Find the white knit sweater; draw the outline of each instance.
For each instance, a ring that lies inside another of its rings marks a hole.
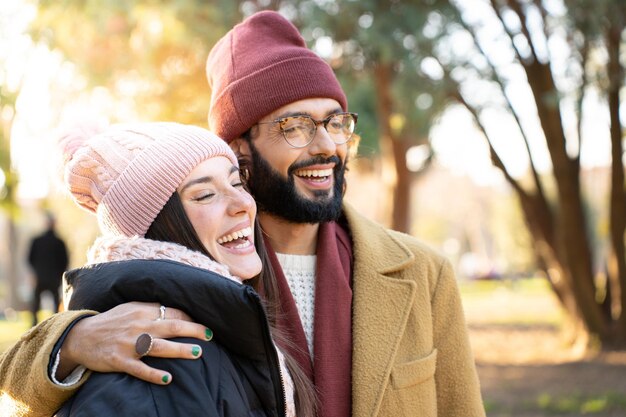
[[[315,292],[316,284],[315,274],[316,272],[316,255],[292,255],[276,253],[278,261],[279,261],[297,307],[300,318],[306,338],[311,358],[313,358],[314,320]]]

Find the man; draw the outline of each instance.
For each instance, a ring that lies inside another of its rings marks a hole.
[[[34,238],[31,243],[28,255],[28,263],[32,267],[35,274],[36,281],[31,308],[33,326],[37,325],[37,314],[40,308],[40,303],[42,294],[47,291],[53,296],[54,302],[54,312],[58,311],[60,300],[59,292],[62,280],[62,276],[68,265],[68,256],[66,247],[63,241],[55,232],[55,218],[48,212],[46,216],[47,227],[44,233]]]
[[[279,324],[292,344],[286,346],[315,384],[319,394],[320,416],[439,416],[462,417],[485,416],[456,283],[449,263],[413,238],[384,228],[361,217],[351,206],[342,203],[343,179],[356,117],[348,112],[346,97],[330,67],[306,47],[296,28],[275,12],[259,12],[238,25],[215,45],[207,61],[207,74],[212,91],[209,125],[241,155],[259,210],[259,217],[277,274],[283,313]],[[151,356],[192,358],[186,346],[162,339],[175,336],[203,337],[205,329],[187,321],[182,312],[168,308],[167,320],[156,321],[158,305],[133,304],[75,322],[89,311],[51,321],[46,331],[45,348],[29,350],[27,345],[13,352],[13,364],[26,352],[60,358],[62,370],[49,369],[50,377],[64,378],[78,364],[98,371],[122,371],[159,384],[161,372],[147,367],[132,354],[136,336],[146,331],[156,337]],[[39,378],[37,384],[49,400],[57,404],[81,384],[61,388]],[[51,405],[36,404],[38,411],[51,410]],[[14,398],[25,398],[26,392],[14,392]]]

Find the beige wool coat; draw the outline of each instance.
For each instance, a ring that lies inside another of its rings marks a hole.
[[[353,241],[353,313],[352,416],[357,417],[485,417],[475,367],[469,344],[461,302],[452,268],[446,260],[412,237],[389,230],[363,217],[347,204],[343,207]],[[32,405],[24,416],[50,416],[82,383],[67,389],[54,385],[47,375],[48,360],[54,344],[68,325],[83,312],[64,312],[42,323],[0,357],[0,388],[3,392],[0,402],[2,408],[10,398]]]
[[[344,210],[353,240],[353,362],[352,369],[353,417],[385,417],[404,416],[427,417],[477,417],[485,415],[473,358],[469,344],[462,306],[454,274],[450,263],[411,236],[388,230],[362,217],[350,205],[345,205]]]

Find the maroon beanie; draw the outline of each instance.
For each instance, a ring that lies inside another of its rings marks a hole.
[[[307,48],[304,40],[294,25],[275,11],[262,11],[251,16],[236,26],[217,42],[209,54],[206,69],[208,80],[212,93],[208,120],[210,129],[220,137],[229,142],[237,138],[265,116],[279,108],[295,101],[310,98],[334,98],[347,112],[347,99],[331,67],[315,53]]]

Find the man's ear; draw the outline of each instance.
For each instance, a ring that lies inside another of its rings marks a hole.
[[[251,155],[250,146],[249,142],[245,138],[239,137],[230,142],[230,146],[233,151],[239,159],[249,159],[250,155]]]
[[[229,143],[229,145],[235,154],[238,160],[241,178],[243,179],[243,181],[247,189],[247,184],[249,180],[250,175],[251,155],[250,148],[250,144],[248,140],[242,137],[238,137]]]

